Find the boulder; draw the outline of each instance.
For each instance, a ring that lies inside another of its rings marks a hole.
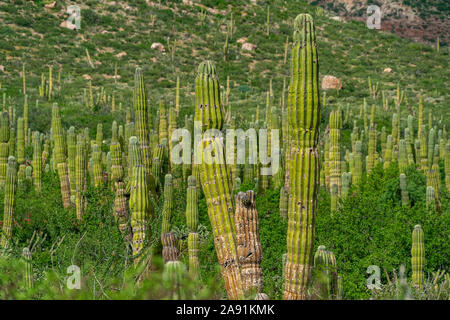
[[[326,90],[331,89],[336,89],[340,90],[342,87],[342,83],[340,79],[334,76],[329,75],[325,75],[322,81],[322,89]]]

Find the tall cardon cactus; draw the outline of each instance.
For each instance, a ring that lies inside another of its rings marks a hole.
[[[243,297],[243,289],[237,253],[233,216],[234,210],[230,178],[225,161],[223,142],[217,136],[201,140],[200,146],[194,146],[194,150],[200,153],[195,158],[196,162],[201,162],[199,172],[203,191],[205,195],[210,220],[214,236],[214,241],[217,255],[229,299],[238,299]],[[215,66],[210,60],[200,63],[195,81],[195,121],[200,122],[202,133],[209,129],[222,130],[224,119],[224,109],[221,101],[218,77]]]
[[[412,233],[412,244],[411,253],[412,275],[412,280],[415,285],[419,288],[423,286],[424,278],[425,255],[424,234],[421,225],[416,225]]]
[[[0,245],[3,248],[9,247],[10,242],[12,238],[13,228],[13,222],[16,202],[15,195],[17,187],[17,164],[14,156],[9,156],[8,161],[6,173],[6,179],[4,189],[4,211],[3,220],[2,235]]]
[[[307,299],[307,286],[310,279],[312,263],[312,256],[315,234],[315,219],[317,204],[317,198],[319,186],[319,157],[318,146],[320,115],[319,70],[319,62],[313,18],[308,14],[299,14],[294,22],[293,47],[291,51],[291,73],[289,95],[289,130],[291,137],[290,167],[288,223],[287,242],[287,259],[285,269],[285,276],[284,299]]]
[[[189,229],[188,242],[189,266],[189,272],[193,278],[197,278],[199,275],[199,264],[198,255],[199,245],[198,222],[198,200],[196,183],[197,183],[194,176],[188,176],[188,183],[186,201],[187,201],[186,208],[186,219],[187,225]]]

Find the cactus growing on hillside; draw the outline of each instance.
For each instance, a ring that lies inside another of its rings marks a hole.
[[[142,163],[146,169],[148,174],[150,174],[151,166],[151,151],[149,143],[148,111],[148,107],[147,96],[144,81],[143,73],[141,68],[136,68],[135,74],[135,78],[134,97],[133,102],[135,114],[135,122],[136,120],[135,129],[136,135],[139,142],[139,148],[141,149],[142,159]]]
[[[87,155],[86,147],[84,138],[81,134],[77,136],[76,155],[75,180],[76,188],[76,202],[76,211],[77,217],[80,221],[84,213],[85,209],[86,201],[84,194],[86,186],[86,179],[87,163],[86,159]]]
[[[0,186],[3,186],[5,182],[8,164],[9,148],[9,138],[10,132],[9,121],[9,117],[7,112],[2,112],[0,116]]]
[[[448,192],[449,190],[450,192],[450,139],[447,143],[446,148],[444,164],[445,168],[445,184]]]
[[[186,201],[187,201],[186,208],[186,223],[189,229],[188,242],[189,266],[189,273],[196,279],[199,275],[199,265],[198,254],[199,246],[198,225],[198,200],[196,183],[197,183],[194,176],[188,176],[188,183]]]
[[[94,180],[94,185],[95,187],[99,187],[103,182],[103,170],[101,161],[101,157],[102,153],[97,144],[94,144],[92,148],[92,168]]]
[[[0,245],[3,249],[9,247],[10,242],[12,238],[13,230],[13,223],[15,210],[15,206],[16,200],[15,196],[17,185],[17,164],[14,156],[9,156],[7,165],[5,185],[4,186],[4,210],[2,232],[1,240]]]
[[[33,135],[33,163],[32,161],[33,169],[33,179],[35,190],[37,193],[41,192],[42,186],[42,162],[40,134],[36,131]]]
[[[195,165],[199,170],[200,178],[208,209],[208,214],[212,226],[216,251],[229,299],[240,299],[243,295],[242,281],[238,261],[233,219],[233,203],[230,177],[225,163],[224,148],[222,143],[216,136],[201,140],[201,146],[194,146],[194,159],[200,166]],[[201,123],[201,132],[211,129],[221,130],[224,122],[224,110],[221,100],[219,83],[215,65],[210,61],[206,61],[199,64],[195,85],[195,121]],[[202,150],[209,150],[206,155]]]
[[[236,209],[234,217],[234,221],[236,232],[236,237],[238,257],[241,271],[242,284],[244,292],[256,291],[256,293],[261,293],[263,288],[261,262],[262,260],[262,250],[259,238],[258,215],[255,202],[255,193],[251,190],[244,192],[239,192],[235,197]]]
[[[407,186],[406,175],[403,173],[401,173],[400,176],[400,182],[401,196],[402,206],[407,207],[408,207],[410,203],[409,200],[409,194],[407,190]]]
[[[421,225],[416,225],[412,233],[411,261],[412,269],[412,280],[415,285],[420,288],[423,286],[424,282],[425,252],[424,237],[424,233],[422,229]]]
[[[329,124],[330,130],[329,136],[330,140],[329,165],[330,179],[330,185],[331,189],[335,184],[337,187],[337,196],[340,196],[341,186],[341,168],[340,145],[340,138],[341,118],[341,114],[340,110],[335,110],[330,113],[330,120]]]
[[[287,259],[285,269],[285,276],[284,299],[305,299],[308,282],[310,278],[312,261],[312,251],[314,246],[315,218],[317,203],[317,197],[319,185],[319,164],[318,141],[320,117],[319,76],[319,64],[313,18],[308,14],[299,14],[294,21],[294,43],[291,53],[291,75],[288,106],[289,112],[290,151],[289,198],[287,245]]]
[[[114,211],[115,216],[120,230],[124,238],[128,240],[130,233],[128,227],[128,220],[129,216],[125,194],[124,171],[122,164],[122,157],[121,146],[118,142],[114,142],[110,145],[111,163],[111,182],[115,188]]]
[[[136,267],[139,263],[141,258],[141,254],[144,246],[144,242],[150,237],[150,230],[147,230],[148,221],[152,218],[153,212],[153,207],[150,199],[148,177],[146,168],[143,164],[141,153],[145,149],[140,148],[136,137],[130,137],[130,144],[129,155],[133,160],[132,172],[130,178],[130,199],[129,203],[131,218],[133,256],[135,265]]]
[[[167,174],[165,175],[164,184],[164,201],[162,213],[162,219],[161,234],[163,235],[168,232],[170,231],[170,220],[172,216],[173,206],[173,179],[171,174]]]
[[[377,138],[377,133],[376,126],[372,126],[369,128],[369,132],[368,134],[369,138],[368,145],[368,164],[366,169],[368,174],[369,174],[376,165],[377,156],[376,158]]]
[[[54,152],[53,158],[54,164],[57,168],[60,181],[62,200],[64,208],[68,208],[70,205],[70,184],[68,176],[68,167],[66,161],[66,144],[63,130],[62,128],[58,105],[54,104],[52,110],[52,124],[53,142],[55,147]]]
[[[31,289],[33,286],[33,272],[32,259],[32,255],[30,251],[26,246],[22,251],[22,256],[24,260],[25,264],[24,282],[26,290],[27,289]]]
[[[337,268],[336,263],[336,259],[334,255],[331,251],[327,251],[325,246],[321,245],[318,248],[314,256],[314,278],[316,293],[319,299],[329,299],[337,296],[338,286]]]

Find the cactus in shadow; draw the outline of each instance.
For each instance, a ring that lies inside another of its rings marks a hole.
[[[436,208],[436,200],[435,191],[433,187],[431,186],[427,186],[426,191],[426,205],[429,210],[432,211]]]
[[[198,200],[196,183],[197,183],[194,176],[188,176],[188,183],[186,201],[187,201],[186,208],[186,222],[189,229],[188,242],[189,266],[189,272],[193,278],[197,278],[199,275],[199,261],[198,257],[199,247],[198,222],[199,217],[198,214]]]
[[[388,135],[387,137],[386,148],[383,158],[384,158],[383,168],[386,169],[388,168],[393,158],[392,152],[393,150],[393,140],[392,135]]]
[[[234,217],[234,221],[236,232],[237,249],[239,262],[240,266],[242,283],[244,294],[253,293],[261,293],[263,289],[262,272],[261,266],[262,256],[262,249],[259,237],[258,214],[256,209],[255,198],[255,193],[251,190],[244,192],[239,192],[235,197],[236,209]]]
[[[173,206],[173,179],[171,174],[166,174],[165,178],[164,189],[164,200],[162,214],[162,218],[161,235],[165,235],[164,234],[169,232],[170,230],[170,221],[172,216]]]
[[[166,233],[162,233],[161,238],[162,245],[163,247],[162,252],[162,256],[164,260],[165,264],[166,263],[170,261],[178,261],[179,259],[178,240],[174,232],[164,232]]]
[[[401,173],[400,176],[400,182],[401,196],[402,206],[407,207],[409,207],[410,203],[409,202],[409,194],[407,190],[407,186],[406,175],[403,173]]]
[[[70,186],[70,192],[71,196],[75,196],[76,192],[75,176],[76,148],[76,138],[75,127],[71,126],[67,132],[67,141],[68,163],[68,170]]]
[[[217,131],[222,129],[224,120],[224,108],[221,101],[219,81],[215,66],[211,61],[206,61],[199,64],[195,85],[195,114],[194,118],[202,133],[209,129],[217,129],[209,138],[203,138],[199,145],[194,146],[194,161],[201,165],[195,165],[194,169],[199,171],[202,188],[205,195],[210,220],[214,236],[214,241],[217,255],[228,296],[231,300],[242,298],[243,294],[242,282],[237,254],[236,241],[233,219],[234,210],[230,178],[225,161],[223,141],[217,137]]]
[[[287,245],[287,259],[285,269],[285,276],[284,299],[306,299],[308,283],[311,275],[312,259],[312,253],[314,245],[315,219],[317,204],[317,197],[319,186],[319,157],[318,146],[320,115],[319,75],[319,64],[313,18],[308,14],[299,14],[294,21],[293,47],[291,53],[291,74],[288,106],[289,112],[290,151],[289,198]]]
[[[280,214],[283,219],[287,219],[288,215],[288,214],[289,194],[287,192],[285,187],[282,187],[280,190],[280,200],[279,204]]]
[[[314,256],[314,282],[315,286],[316,294],[319,299],[329,299],[337,297],[338,285],[338,281],[336,260],[334,255],[331,251],[327,251],[325,246],[321,245],[318,248]]]
[[[3,249],[9,247],[12,238],[13,232],[13,222],[15,210],[16,198],[15,196],[17,187],[17,164],[14,156],[9,156],[7,165],[5,185],[4,186],[4,210],[2,232],[1,240],[0,245]]]
[[[412,269],[412,281],[417,287],[421,288],[424,283],[424,278],[425,256],[424,233],[422,229],[421,225],[416,225],[412,233],[411,261]]]
[[[125,195],[124,170],[122,164],[122,157],[121,146],[118,142],[114,142],[110,145],[111,163],[111,182],[114,186],[115,190],[114,209],[114,213],[120,230],[125,240],[130,241],[129,236],[130,238],[131,231],[128,225],[129,214],[127,206],[127,201]]]
[[[347,197],[351,186],[352,180],[352,173],[350,172],[344,172],[342,175],[342,186],[341,195],[343,198]]]

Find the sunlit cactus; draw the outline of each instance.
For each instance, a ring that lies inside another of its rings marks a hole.
[[[24,123],[24,119],[20,116],[17,120],[17,161],[19,165],[24,163],[25,161],[25,138]]]
[[[30,251],[26,246],[22,251],[22,256],[24,260],[25,265],[24,280],[24,284],[26,289],[31,289],[33,286],[34,281],[33,276],[32,255]]]
[[[70,193],[73,197],[76,193],[75,176],[75,172],[76,150],[76,138],[75,127],[71,126],[67,132],[67,146],[68,158],[67,156],[68,164],[68,170],[70,186]]]
[[[33,169],[33,182],[35,189],[36,192],[41,192],[42,188],[42,166],[41,143],[40,136],[39,132],[35,131],[33,135],[33,163],[32,161]]]
[[[244,293],[253,292],[261,293],[263,289],[262,272],[261,266],[262,256],[262,249],[259,238],[258,214],[256,209],[255,198],[255,193],[251,190],[244,192],[239,192],[235,197],[236,209],[234,217],[234,221],[236,233],[237,249],[243,284]]]
[[[143,72],[141,68],[136,68],[135,75],[134,99],[133,102],[135,114],[135,122],[136,120],[135,129],[135,133],[138,139],[142,155],[142,163],[147,170],[148,174],[150,174],[151,166],[151,151],[149,143],[148,111],[148,107],[147,96],[144,81]],[[135,134],[130,133],[132,137]]]
[[[309,14],[299,14],[294,22],[293,47],[291,53],[291,75],[288,106],[289,111],[290,155],[289,191],[290,197],[289,201],[287,243],[287,258],[285,273],[284,299],[306,299],[308,283],[311,275],[312,259],[312,252],[314,245],[315,219],[317,204],[317,197],[319,185],[319,159],[318,146],[320,115],[319,75],[319,64],[313,19]],[[309,190],[304,193],[300,190]]]
[[[199,220],[198,211],[198,200],[196,183],[197,183],[194,176],[188,176],[188,183],[186,201],[186,223],[189,229],[188,242],[189,266],[189,273],[196,279],[199,275],[199,266],[198,253],[199,247],[198,224],[198,218]]]
[[[148,230],[148,222],[151,218],[153,214],[153,207],[150,199],[148,177],[145,166],[141,164],[135,164],[132,170],[131,181],[131,190],[129,203],[131,216],[132,240],[133,256],[135,265],[139,264],[142,251],[144,247],[144,242],[148,240],[150,236],[150,230]],[[132,140],[130,139],[130,145]]]
[[[424,233],[422,229],[421,225],[416,225],[412,233],[411,261],[412,269],[412,280],[415,285],[420,288],[423,286],[424,282],[425,252],[424,237]]]
[[[203,191],[205,195],[210,220],[213,232],[216,251],[229,299],[238,299],[243,297],[243,292],[241,276],[237,254],[236,241],[233,219],[234,210],[230,178],[225,161],[224,148],[222,142],[218,138],[212,137],[208,139],[203,139],[200,146],[194,146],[202,160],[195,159],[200,165],[194,165],[194,171],[199,170],[200,179]],[[224,110],[221,99],[218,78],[215,66],[211,61],[205,61],[199,65],[195,82],[195,91],[196,95],[194,119],[201,124],[202,133],[208,129],[222,130],[224,119]],[[219,161],[213,161],[213,157],[219,159]],[[207,150],[210,152],[201,152]]]
[[[166,109],[165,102],[162,100],[160,100],[159,105],[159,143],[162,143],[163,138],[164,139],[168,139],[168,127]]]
[[[406,175],[403,173],[401,173],[400,176],[400,180],[401,198],[402,206],[407,207],[408,207],[410,203],[409,200],[409,194],[407,190],[407,186]]]
[[[7,166],[6,174],[6,178],[4,186],[4,210],[2,232],[1,240],[0,245],[3,249],[9,247],[12,239],[13,233],[13,224],[15,211],[16,197],[15,197],[17,186],[17,164],[14,156],[9,156]]]
[[[330,131],[329,135],[330,141],[329,163],[330,179],[330,186],[336,185],[338,187],[337,192],[338,190],[337,196],[340,196],[341,186],[341,168],[340,145],[340,138],[341,118],[341,114],[339,110],[335,110],[330,113],[330,123],[329,121]]]
[[[66,208],[70,207],[70,184],[68,174],[68,166],[66,162],[66,143],[63,130],[62,128],[60,115],[58,106],[55,104],[52,109],[52,128],[53,142],[55,147],[54,152],[53,158],[54,164],[57,168],[60,181],[60,185],[63,205],[65,209]]]
[[[392,135],[388,135],[387,140],[385,153],[383,159],[383,167],[384,169],[388,168],[393,158],[393,153],[392,155],[393,149],[393,140]]]
[[[75,178],[76,190],[76,203],[75,201],[77,218],[81,220],[85,212],[86,200],[84,193],[85,193],[86,184],[87,164],[86,160],[87,154],[85,142],[83,135],[77,135],[76,156]]]

